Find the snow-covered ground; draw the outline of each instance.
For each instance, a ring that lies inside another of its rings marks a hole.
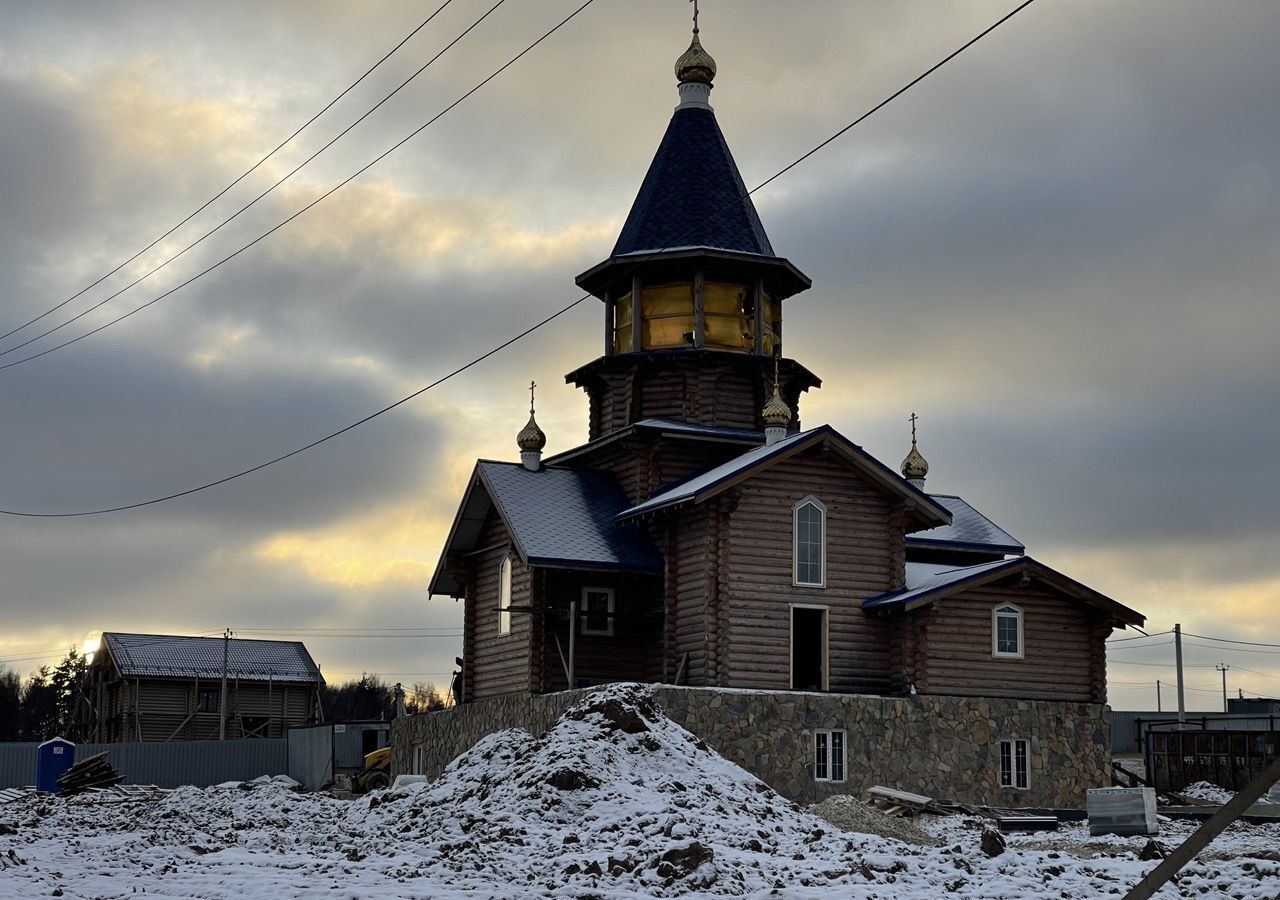
[[[182,789],[158,799],[109,803],[99,797],[29,798],[0,806],[0,899],[37,897],[223,900],[560,897],[599,898],[737,896],[801,898],[1088,898],[1122,893],[1156,863],[1137,860],[1146,838],[1090,838],[1082,824],[1045,835],[1010,835],[1008,851],[992,859],[980,851],[981,821],[951,816],[924,823],[938,847],[841,830],[791,803],[663,716],[642,687],[618,686],[589,696],[540,740],[516,730],[493,735],[463,755],[440,780],[347,802],[266,783],[249,788]],[[1263,858],[1280,847],[1280,825],[1241,825],[1222,836],[1159,897],[1277,898],[1280,894],[1280,860]],[[1167,824],[1159,840],[1171,847],[1192,831],[1194,823]]]

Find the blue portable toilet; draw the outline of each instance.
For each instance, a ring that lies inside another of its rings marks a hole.
[[[36,765],[36,788],[38,792],[59,793],[61,789],[57,782],[75,762],[75,744],[60,737],[55,737],[38,745]]]

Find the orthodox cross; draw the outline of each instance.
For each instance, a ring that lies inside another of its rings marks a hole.
[[[911,422],[912,434],[912,438],[913,446],[916,442],[916,423],[919,417],[913,412],[909,417],[909,421]]]
[[[693,31],[696,35],[699,31],[698,24],[699,11],[698,4],[698,0],[690,0],[693,4]]]
[[[536,386],[535,382],[531,380],[530,385],[530,408],[531,416],[534,412],[534,395]]]

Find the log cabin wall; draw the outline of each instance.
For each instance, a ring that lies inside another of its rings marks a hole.
[[[652,431],[640,431],[589,453],[585,453],[562,464],[570,467],[603,470],[613,473],[631,503],[640,503],[647,499],[658,489],[696,473],[710,469],[751,449],[751,445],[742,443],[666,437]]]
[[[563,570],[539,571],[541,588],[537,603],[548,612],[537,617],[540,634],[538,666],[540,691],[560,691],[568,688],[565,666],[569,651],[568,616],[570,601],[577,600],[582,613],[584,588],[604,588],[614,590],[615,613],[613,635],[585,634],[580,626],[575,639],[574,675],[580,687],[619,681],[656,681],[660,676],[662,645],[662,580],[656,576],[626,575]]]
[[[693,507],[675,512],[664,521],[668,528],[666,539],[658,545],[667,547],[666,589],[668,605],[665,678],[675,684],[706,686],[707,682],[706,609],[708,594],[707,576],[710,546],[707,525],[707,507]]]
[[[757,429],[764,427],[759,417],[772,377],[772,360],[752,355],[704,351],[683,351],[657,355],[628,354],[604,358],[567,376],[570,381],[586,389],[590,397],[589,437],[592,441],[644,418],[673,417],[700,424]],[[800,383],[816,386],[815,379],[792,360],[781,359],[782,393],[799,422]]]
[[[833,692],[875,692],[891,690],[889,628],[884,620],[865,616],[859,607],[862,600],[902,585],[901,532],[893,501],[831,453],[815,448],[747,479],[740,487],[740,498],[729,520],[720,604],[728,610],[725,632],[719,639],[726,665],[725,686],[790,690],[790,603],[828,606],[828,686]],[[825,588],[793,586],[793,507],[810,495],[826,506]]]
[[[1024,586],[1017,577],[951,596],[915,613],[915,638],[923,651],[917,655],[916,685],[920,693],[1105,703],[1105,641],[1111,627],[1109,615],[1036,582]],[[1023,658],[997,657],[992,654],[992,611],[1003,604],[1012,604],[1023,610]]]
[[[220,734],[221,715],[217,708],[203,713],[199,708],[200,694],[213,690],[221,699],[221,681],[220,677],[206,679],[184,678],[121,679],[104,685],[91,738],[105,742],[161,742],[179,740],[217,740]],[[316,687],[308,684],[239,680],[233,674],[227,681],[226,739],[250,737],[284,737],[289,727],[314,723]]]
[[[527,614],[511,614],[510,634],[499,635],[498,601],[500,568],[503,558],[510,554],[512,561],[512,583],[511,606],[528,608],[531,604],[530,570],[521,560],[511,544],[511,537],[496,511],[491,510],[478,540],[479,551],[472,557],[474,564],[472,580],[465,586],[469,612],[466,633],[471,636],[464,659],[468,672],[466,695],[469,701],[513,692],[530,690],[531,617]]]

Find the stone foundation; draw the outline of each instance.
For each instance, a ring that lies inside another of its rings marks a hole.
[[[1100,704],[936,696],[887,697],[654,686],[654,697],[669,717],[792,800],[807,805],[834,794],[860,794],[866,787],[881,785],[963,803],[1015,807],[1083,808],[1085,789],[1110,785],[1110,709]],[[522,728],[539,737],[587,690],[535,696],[513,694],[396,721],[393,732],[393,772],[438,776],[450,761],[485,735],[508,728]],[[847,736],[844,782],[819,781],[814,778],[814,731],[843,729]],[[1029,786],[1024,791],[1000,787],[999,741],[1010,737],[1029,741]]]

